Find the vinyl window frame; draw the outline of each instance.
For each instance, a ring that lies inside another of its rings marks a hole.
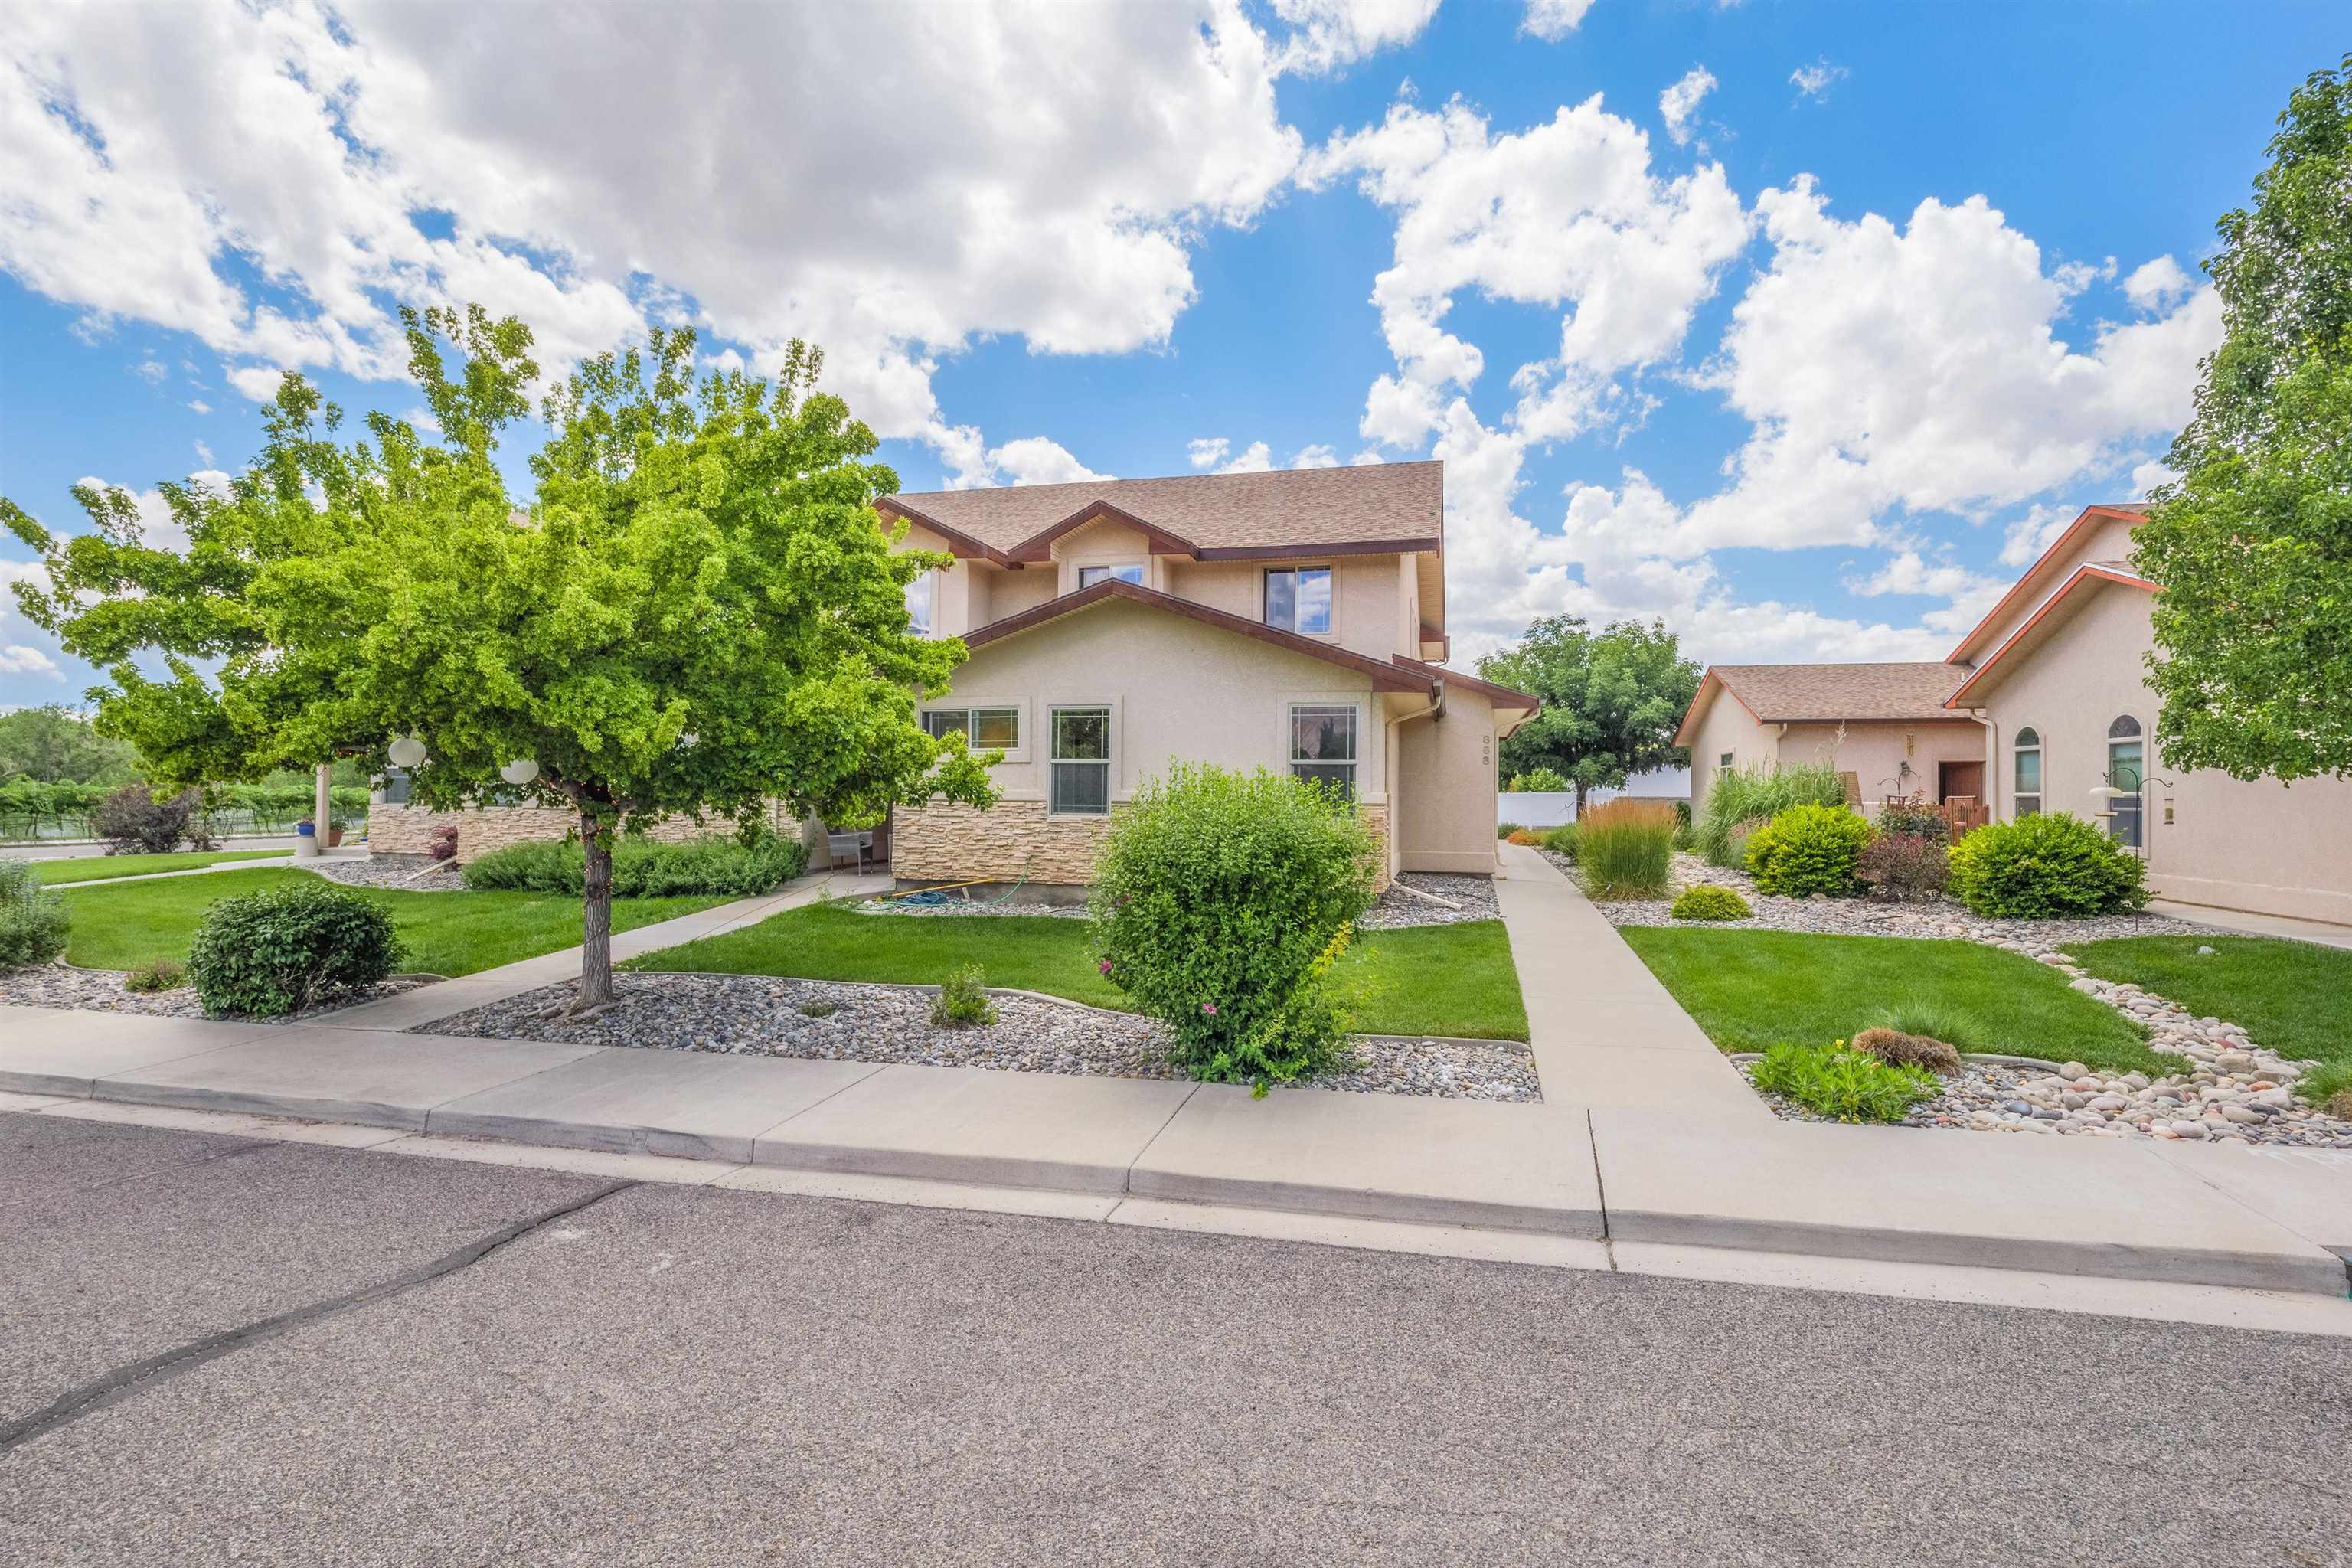
[[[1305,637],[1325,638],[1336,637],[1338,618],[1337,572],[1330,563],[1304,563],[1263,568],[1261,574],[1261,618],[1264,625]],[[1320,574],[1325,581],[1323,625],[1314,627],[1300,626],[1297,611],[1299,582],[1308,574]],[[1290,579],[1289,615],[1287,621],[1276,618],[1275,584],[1277,578]]]
[[[1106,702],[1054,703],[1046,710],[1045,793],[1049,817],[1108,817],[1113,805],[1117,748],[1117,713],[1115,705]],[[1063,719],[1098,717],[1104,726],[1100,757],[1064,757]],[[1100,804],[1071,804],[1063,794],[1066,776],[1075,783],[1078,774],[1065,774],[1064,769],[1098,770]]]

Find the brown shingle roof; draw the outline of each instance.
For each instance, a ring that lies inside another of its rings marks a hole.
[[[1092,507],[1105,504],[1170,534],[1212,558],[1222,551],[1298,547],[1313,550],[1378,543],[1396,548],[1437,549],[1443,534],[1443,462],[1422,461],[1226,475],[1202,475],[901,494],[887,498],[881,507],[937,521],[991,548],[1010,553],[1060,524],[1084,520]]]
[[[1762,722],[1851,720],[1926,720],[1952,718],[1942,705],[1968,671],[1943,662],[1889,662],[1884,663],[1750,665],[1714,666],[1709,672]]]

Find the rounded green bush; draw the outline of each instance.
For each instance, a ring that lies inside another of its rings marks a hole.
[[[1990,824],[1964,836],[1950,850],[1948,890],[1976,915],[2003,918],[2076,918],[2137,910],[2148,900],[2144,862],[2092,822],[2063,813],[2040,813],[2009,821]]]
[[[1759,891],[1772,896],[1806,897],[1818,893],[1834,897],[1853,893],[1857,884],[1856,865],[1874,831],[1867,820],[1847,808],[1810,804],[1790,806],[1747,837],[1746,862]]]
[[[1104,974],[1170,1032],[1172,1059],[1198,1079],[1265,1085],[1296,1079],[1329,1066],[1345,1042],[1348,1021],[1325,980],[1373,897],[1381,844],[1351,804],[1319,788],[1264,769],[1246,773],[1179,763],[1164,780],[1150,781],[1113,818],[1090,900],[1096,951]]]
[[[1748,902],[1736,889],[1714,885],[1697,885],[1685,889],[1675,900],[1669,912],[1674,920],[1698,921],[1718,921],[1748,919],[1754,912]]]
[[[33,864],[22,861],[0,862],[0,968],[47,963],[64,952],[69,937],[69,917],[62,898],[42,888]]]
[[[192,942],[185,970],[209,1014],[276,1018],[318,1003],[369,989],[392,973],[405,953],[385,904],[329,882],[306,880],[219,900],[211,906]]]

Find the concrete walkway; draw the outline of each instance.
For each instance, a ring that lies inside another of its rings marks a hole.
[[[2352,926],[2252,912],[2217,909],[2158,899],[2148,903],[2147,911],[2252,935],[2290,939],[2352,950]]]
[[[1746,1081],[1578,887],[1532,847],[1501,845],[1505,876],[1496,886],[1527,1009],[1538,1070],[1546,1098],[1597,1108],[1690,1113],[1761,1123],[1775,1120]]]

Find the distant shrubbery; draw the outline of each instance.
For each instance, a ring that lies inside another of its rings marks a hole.
[[[1986,917],[2049,918],[2084,917],[2137,910],[2148,900],[2144,863],[2095,824],[2064,813],[2039,813],[2011,821],[1989,824],[1966,836],[1951,849],[1949,891],[1975,913]]]
[[[404,954],[386,904],[344,887],[308,878],[247,895],[223,899],[210,906],[192,942],[185,970],[209,1013],[261,1018],[281,1016],[324,1001],[364,992],[391,974]]]
[[[696,895],[742,897],[768,892],[802,873],[807,858],[802,845],[761,828],[749,837],[713,835],[675,844],[624,837],[614,846],[613,892],[616,898]],[[467,888],[478,890],[528,890],[581,896],[584,886],[584,854],[576,840],[520,843],[480,856],[466,864],[463,873]]]
[[[69,933],[69,918],[62,898],[43,889],[32,863],[22,861],[0,861],[0,968],[47,963],[65,952]]]
[[[1855,889],[1857,860],[1874,832],[1868,821],[1845,807],[1807,804],[1788,807],[1748,837],[1746,862],[1759,890],[1769,895],[1802,898],[1819,894],[1834,897],[1850,894]]]
[[[1677,818],[1669,803],[1621,798],[1586,812],[1577,826],[1575,857],[1589,891],[1598,899],[1656,897],[1668,886]]]
[[[1571,791],[1574,785],[1564,776],[1549,767],[1538,766],[1523,773],[1513,775],[1505,785],[1505,793],[1564,793]]]
[[[1512,836],[1524,830],[1522,825],[1509,822],[1502,822],[1497,825],[1496,836],[1498,840],[1508,840]]]
[[[1572,823],[1547,830],[1541,837],[1541,847],[1572,862],[1576,861],[1579,852],[1579,827]]]
[[[159,800],[143,784],[131,784],[109,793],[88,815],[91,836],[108,841],[110,855],[169,853],[177,847],[196,824],[196,847],[208,847],[209,835],[204,832],[199,820],[202,796],[193,788]]]
[[[1715,775],[1707,783],[1702,809],[1692,824],[1691,847],[1715,865],[1732,867],[1742,865],[1742,834],[1795,805],[1844,805],[1844,786],[1835,768],[1828,763],[1737,768]]]
[[[1266,1086],[1314,1073],[1332,1064],[1345,1042],[1348,1022],[1326,978],[1372,900],[1381,844],[1351,805],[1286,775],[1177,763],[1164,780],[1150,780],[1112,820],[1090,900],[1095,942],[1103,973],[1169,1031],[1173,1060],[1198,1079]]]

